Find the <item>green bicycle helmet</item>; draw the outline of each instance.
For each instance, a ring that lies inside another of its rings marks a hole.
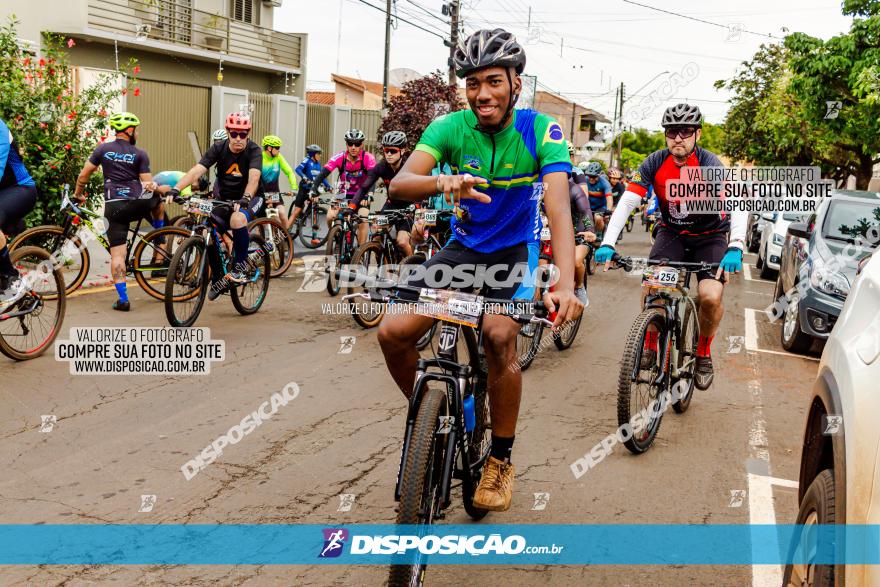
[[[109,119],[109,123],[112,128],[117,131],[123,131],[128,128],[132,127],[136,127],[140,125],[140,121],[138,117],[130,112],[120,112],[112,115]]]
[[[263,148],[267,147],[282,148],[282,141],[279,136],[271,135],[266,135],[262,140],[261,144]]]

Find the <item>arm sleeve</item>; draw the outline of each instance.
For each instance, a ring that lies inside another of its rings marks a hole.
[[[535,118],[534,129],[536,140],[536,153],[538,162],[542,175],[560,171],[567,173],[571,171],[571,164],[564,136],[560,126],[553,118],[540,114]]]
[[[283,156],[279,154],[279,162],[281,171],[286,175],[291,186],[292,190],[297,191],[298,187],[297,179],[292,169],[289,164]]]
[[[630,214],[641,202],[641,195],[628,190],[621,198],[610,219],[605,231],[605,235],[601,244],[613,247],[620,233],[623,229]]]
[[[380,176],[385,166],[384,160],[380,163],[371,168],[368,172],[364,182],[358,190],[352,200],[355,205],[359,206],[362,199],[373,187]]]
[[[322,182],[326,185],[328,185],[326,178],[331,174],[332,170],[325,166],[321,170],[315,178],[312,183],[312,191],[317,190],[317,186]],[[329,186],[329,187],[332,192],[332,186]]]
[[[0,175],[5,170],[11,148],[12,138],[11,132],[5,123],[0,119]]]
[[[88,159],[89,162],[96,166],[101,165],[101,156],[102,158],[101,149],[101,145],[97,146],[91,154]],[[5,160],[3,163],[5,164]]]
[[[295,173],[303,180],[309,179],[305,175],[305,168],[308,162],[308,156],[295,168]]]
[[[415,150],[424,152],[432,156],[437,162],[449,159],[443,155],[448,153],[447,137],[454,132],[452,114],[447,114],[431,122],[421,136]]]
[[[210,168],[217,162],[221,148],[225,145],[225,141],[211,146],[203,155],[199,162],[199,164],[206,168]]]
[[[743,250],[743,244],[746,234],[749,211],[739,210],[732,213],[731,218],[730,239],[730,246]]]

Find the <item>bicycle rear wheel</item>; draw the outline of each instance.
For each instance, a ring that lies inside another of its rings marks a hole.
[[[165,281],[171,261],[175,252],[180,245],[189,238],[191,232],[174,226],[167,226],[151,231],[138,240],[132,255],[132,267],[135,278],[141,289],[156,300],[164,300],[166,286]]]
[[[444,458],[446,435],[437,434],[439,419],[449,415],[445,392],[441,389],[428,387],[423,393],[402,472],[401,493],[396,524],[420,525],[427,526],[433,524],[435,517],[439,510],[441,470]],[[427,566],[419,554],[414,554],[407,564],[390,566],[389,587],[423,585]]]
[[[66,239],[62,226],[44,225],[26,230],[17,236],[9,246],[10,252],[18,248],[32,246],[44,249],[49,253],[56,253],[56,258],[59,262],[65,284],[65,293],[69,295],[78,289],[87,277],[90,265],[90,254],[87,247],[75,233]]]
[[[626,230],[627,232],[631,232],[633,228],[634,224],[634,219],[632,215],[630,215],[625,225]]]
[[[26,246],[17,248],[10,253],[10,259],[27,285],[27,291],[20,299],[9,305],[0,304],[0,352],[12,359],[20,361],[32,359],[44,353],[56,338],[64,319],[66,303],[65,286],[61,269],[52,267],[49,253],[40,247]]]
[[[207,293],[210,271],[206,256],[207,252],[205,240],[199,235],[190,237],[177,248],[171,261],[166,279],[164,301],[166,316],[171,326],[178,327],[190,327],[195,323],[203,306]]]
[[[327,225],[326,219],[327,215],[327,208],[320,205],[310,205],[309,210],[296,220],[301,224],[298,230],[300,242],[306,247],[312,249],[318,248],[322,246],[328,241],[328,237],[331,230]]]
[[[596,271],[597,267],[597,263],[595,259],[595,250],[593,246],[588,246],[588,251],[586,261],[586,271],[588,275],[594,275]]]
[[[257,230],[266,243],[271,243],[273,248],[269,256],[271,269],[270,277],[274,278],[283,275],[289,268],[293,260],[294,245],[292,236],[286,231],[278,220],[267,218],[259,218],[250,222],[248,227],[251,232]]]
[[[248,254],[248,268],[247,273],[251,280],[247,283],[230,287],[232,302],[237,311],[243,315],[249,315],[257,312],[265,300],[269,285],[271,267],[268,246],[263,237],[256,233],[251,233]]]
[[[517,336],[517,348],[518,364],[521,371],[527,370],[531,365],[540,348],[541,341],[544,327],[542,324],[527,324],[521,326],[520,330]]]
[[[664,362],[660,356],[650,369],[642,369],[640,363],[646,333],[649,326],[653,326],[658,332],[662,341],[664,326],[664,317],[661,311],[655,308],[645,309],[636,319],[629,332],[621,363],[618,386],[617,410],[619,426],[627,425],[630,431],[629,438],[623,443],[633,454],[639,454],[648,450],[656,437],[666,406],[662,390],[656,382]],[[636,414],[641,414],[641,425],[636,429],[632,427],[632,419]]]
[[[695,371],[696,354],[699,336],[699,325],[693,305],[687,302],[687,298],[683,298],[681,302],[686,304],[682,322],[680,339],[675,342],[678,346],[677,368],[680,375],[672,382],[676,391],[674,397],[680,398],[671,403],[674,411],[680,414],[686,412],[692,400],[695,383],[694,375]]]

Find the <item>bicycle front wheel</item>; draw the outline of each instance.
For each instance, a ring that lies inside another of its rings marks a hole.
[[[169,324],[174,327],[191,327],[196,321],[205,302],[209,280],[209,267],[206,256],[207,252],[205,240],[200,236],[191,236],[177,248],[170,263],[165,285],[164,305]]]
[[[661,386],[656,383],[660,373],[669,369],[662,357],[658,357],[650,367],[643,368],[641,362],[647,330],[651,327],[658,332],[658,336],[662,341],[664,328],[664,314],[656,308],[645,309],[636,319],[629,332],[620,367],[617,404],[618,426],[628,426],[628,438],[623,444],[634,454],[644,453],[650,448],[657,434],[666,406]],[[640,420],[633,424],[633,418],[640,414]]]
[[[380,243],[369,242],[357,248],[351,263],[352,269],[365,278],[379,276],[382,266],[389,262]],[[372,328],[380,323],[384,314],[385,308],[384,304],[369,302],[349,300],[349,306],[355,321],[364,328]],[[365,292],[367,287],[348,287],[348,294]]]
[[[432,525],[439,510],[441,487],[442,465],[445,454],[445,435],[436,433],[441,417],[448,416],[448,407],[444,390],[428,387],[424,392],[415,422],[402,473],[401,492],[397,524],[420,525]],[[393,587],[423,585],[427,565],[417,552],[405,565],[391,565],[388,586]]]
[[[55,339],[63,323],[66,304],[65,286],[61,268],[53,268],[48,251],[38,247],[26,246],[17,248],[9,254],[11,262],[27,285],[27,292],[11,305],[0,304],[0,352],[12,359],[20,361],[32,359],[44,353]]]
[[[331,230],[327,242],[326,255],[328,263],[330,264],[326,288],[329,295],[334,296],[338,295],[340,288],[339,281],[335,275],[335,269],[342,269],[343,242],[344,236],[340,226],[334,226]]]
[[[151,231],[138,240],[133,252],[132,267],[135,278],[141,289],[156,300],[163,301],[165,294],[165,281],[171,261],[175,252],[180,245],[189,238],[191,232],[171,225]]]
[[[78,289],[87,277],[90,265],[90,254],[87,247],[76,234],[66,238],[62,226],[44,225],[26,230],[16,237],[9,246],[10,252],[18,248],[29,246],[41,248],[51,254],[56,253],[55,259],[60,263],[60,267],[65,283],[65,293],[69,295]]]
[[[292,263],[294,246],[292,237],[283,227],[280,221],[268,218],[259,218],[250,222],[248,227],[251,232],[257,230],[266,243],[272,245],[272,251],[268,254],[271,269],[270,274],[271,278],[279,277],[287,271]]]
[[[302,223],[298,229],[300,242],[306,247],[312,249],[318,248],[327,243],[329,234],[331,229],[327,225],[327,208],[319,205],[310,205],[309,210],[297,220]]]
[[[672,405],[675,412],[680,414],[686,412],[692,400],[695,383],[694,376],[696,364],[696,357],[699,335],[699,324],[692,304],[687,303],[687,299],[683,298],[681,303],[686,303],[681,328],[681,334],[677,342],[677,363],[678,377],[673,381],[676,391]]]
[[[264,302],[269,286],[270,273],[271,269],[270,254],[266,241],[257,233],[251,233],[248,253],[247,272],[249,279],[247,283],[231,287],[230,291],[233,305],[240,314],[249,315],[257,312]]]
[[[520,330],[517,336],[517,348],[518,364],[521,371],[527,370],[531,365],[534,359],[539,352],[544,328],[542,324],[527,324],[521,326]]]

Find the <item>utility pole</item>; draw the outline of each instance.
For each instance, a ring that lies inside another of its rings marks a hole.
[[[618,166],[620,166],[622,146],[622,136],[623,126],[622,121],[623,117],[624,95],[625,88],[623,82],[621,82],[619,88],[620,104],[618,116],[618,141],[617,150]]]
[[[572,146],[575,144],[574,137],[575,129],[576,107],[576,103],[572,102],[571,123],[570,138]]]
[[[609,150],[609,161],[608,163],[609,167],[613,167],[614,143],[614,133],[617,127],[618,112],[619,102],[619,88],[615,95],[615,105],[614,116],[612,126],[612,139],[611,144]]]
[[[531,6],[528,6],[528,15],[527,26],[527,30],[530,30],[531,28],[531,24],[530,26],[531,20]]]
[[[449,68],[448,72],[450,85],[457,85],[457,80],[453,58],[455,50],[458,44],[460,8],[460,0],[452,0],[448,7],[451,19],[450,41]]]
[[[391,24],[391,16],[392,0],[386,0],[386,15],[385,38],[384,68],[383,87],[383,93],[382,100],[383,108],[387,108],[388,104],[388,89],[390,73],[389,74],[390,60],[390,46]]]

